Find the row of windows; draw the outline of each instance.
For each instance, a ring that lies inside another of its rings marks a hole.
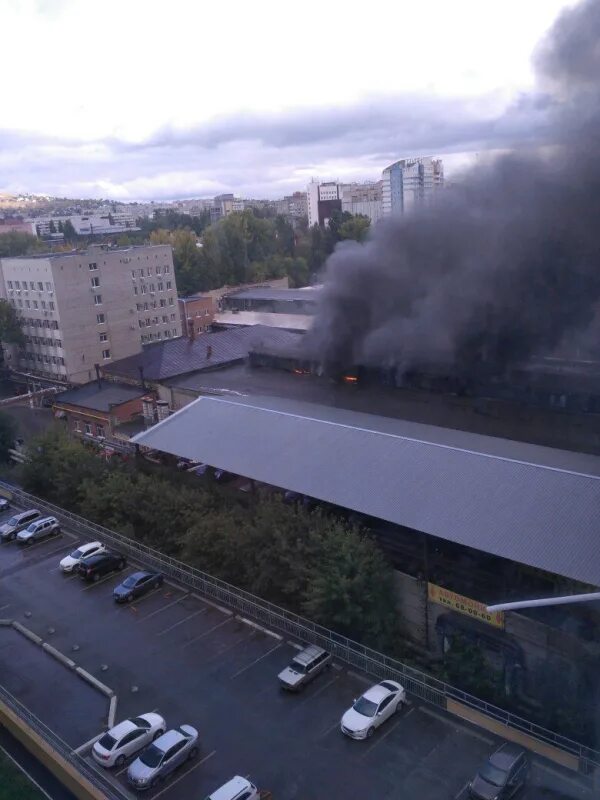
[[[131,270],[132,279],[136,279],[138,276],[143,278],[145,274],[148,278],[153,272],[149,266],[144,273],[144,268],[136,269]],[[157,265],[155,269],[155,275],[165,274],[165,275],[170,273],[170,265],[164,265],[164,267]]]
[[[36,284],[34,281],[30,281],[28,286],[28,281],[23,281],[21,282],[17,280],[14,281],[8,280],[7,285],[10,290],[14,288],[18,290],[22,289],[25,290],[31,289],[32,290],[36,290]],[[37,285],[37,291],[44,291],[44,283],[38,280]],[[53,289],[51,282],[46,282],[45,287],[46,291],[52,291]]]
[[[19,298],[15,302],[14,298],[9,301],[12,306],[22,308],[24,307],[29,308],[38,309],[39,305],[37,300],[30,301],[29,299],[25,299],[24,301]],[[48,309],[53,311],[55,309],[55,305],[53,301],[48,301]],[[46,301],[41,301],[41,309],[46,310],[47,306]]]
[[[143,344],[148,342],[161,340],[163,337],[167,339],[177,336],[177,329],[168,330],[168,329],[162,332],[160,330],[155,333],[143,334],[141,337],[141,341]]]
[[[32,344],[30,343],[36,344],[55,347],[62,347],[62,340],[35,336],[30,336],[26,335],[25,338],[26,343]]]
[[[88,422],[83,422],[84,430],[87,435],[94,435],[92,423]],[[104,426],[96,423],[95,428],[97,437],[105,437],[105,432]],[[82,420],[75,420],[74,427],[75,431],[82,433]]]
[[[159,303],[155,301],[140,303],[136,303],[136,308],[138,312],[142,311],[146,311],[150,309],[156,309],[157,307],[164,308],[168,305],[165,298],[161,298]],[[170,302],[169,305],[174,305],[174,302]],[[172,318],[176,317],[173,313]]]
[[[145,294],[148,292],[153,293],[156,291],[165,291],[165,286],[162,281],[159,281],[155,287],[154,283],[147,284],[142,284],[139,288],[139,294]],[[172,281],[166,281],[166,289],[167,291],[172,289]],[[134,295],[138,295],[138,287],[134,285]]]
[[[37,353],[27,352],[25,354],[25,358],[30,361],[36,361],[42,363],[50,363],[64,365],[64,357],[44,355]]]
[[[144,319],[140,319],[138,322],[140,328],[149,326],[155,324],[153,325],[159,324],[159,318],[160,317],[156,316],[152,318],[149,317]],[[169,319],[168,315],[162,315],[162,323],[168,323]],[[171,320],[175,320],[175,316],[173,313],[171,316]]]
[[[23,318],[21,319],[23,326],[28,327],[38,327],[49,328],[54,330],[58,330],[58,322],[55,320],[28,318]]]

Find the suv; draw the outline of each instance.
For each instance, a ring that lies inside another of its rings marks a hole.
[[[478,800],[507,800],[512,797],[525,785],[529,770],[529,761],[526,753],[523,749],[512,743],[505,743],[489,757],[486,763],[482,766],[473,780],[469,785],[469,796]]]
[[[40,518],[41,514],[38,510],[34,509],[14,514],[7,522],[0,526],[0,538],[3,542],[14,540],[19,532],[24,529],[32,522]]]
[[[246,778],[236,776],[232,779],[208,796],[207,800],[259,800],[260,796],[257,787]]]
[[[290,665],[281,672],[278,676],[282,688],[292,691],[297,691],[303,688],[322,671],[331,665],[332,655],[316,645],[310,645],[295,656]]]
[[[103,552],[82,559],[77,567],[81,578],[87,581],[91,581],[96,582],[103,576],[111,572],[124,569],[126,565],[126,558],[122,554],[111,552]]]
[[[30,523],[28,527],[20,531],[17,535],[17,540],[19,544],[23,544],[30,545],[47,537],[60,534],[60,525],[56,518],[52,516],[36,520]]]

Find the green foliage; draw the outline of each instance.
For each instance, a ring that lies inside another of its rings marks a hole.
[[[63,229],[64,239],[69,242],[74,242],[78,237],[74,227],[71,220],[67,219],[63,225]]]
[[[9,462],[9,449],[13,448],[16,435],[16,427],[12,418],[5,413],[0,412],[0,462],[5,463]]]
[[[0,751],[0,800],[44,800],[45,795],[30,781],[22,771],[18,769],[4,753]]]
[[[457,634],[451,637],[450,647],[444,655],[443,672],[443,678],[452,684],[476,696],[491,702],[501,702],[504,694],[501,688],[501,677],[487,661],[481,649],[464,636]]]
[[[0,234],[0,258],[5,257],[15,257],[25,255],[32,253],[39,252],[45,249],[45,245],[34,236],[26,233],[18,232],[9,232]]]
[[[0,299],[0,343],[21,345],[25,342],[20,322],[16,312],[12,305],[6,299]]]
[[[339,227],[339,234],[340,240],[353,240],[359,242],[365,241],[370,229],[370,218],[364,215],[350,215],[350,219],[346,219]]]

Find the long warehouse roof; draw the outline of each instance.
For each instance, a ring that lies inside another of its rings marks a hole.
[[[326,501],[489,553],[598,586],[600,582],[600,458],[501,439],[292,400],[259,397],[235,399],[201,397],[133,440],[139,444],[212,465],[244,476]]]

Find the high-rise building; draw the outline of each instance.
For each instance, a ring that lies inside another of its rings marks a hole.
[[[444,179],[442,160],[429,157],[416,158],[402,159],[384,169],[382,175],[382,213],[384,217],[400,215],[407,213],[416,206],[423,205],[433,201],[438,190],[443,187]]]
[[[234,212],[239,212],[243,211],[245,207],[244,200],[239,198],[235,198],[233,194],[229,193],[216,196],[210,209],[211,219],[211,223],[213,223],[224,217],[228,216]]]
[[[382,217],[382,180],[374,183],[363,183],[347,184],[342,187],[342,211],[350,213],[354,215],[363,215],[369,217],[373,225]]]
[[[313,181],[307,186],[308,225],[312,227],[317,224],[326,227],[334,211],[342,211],[342,193],[343,185],[336,182],[327,182],[321,183]]]
[[[165,245],[118,248],[105,245],[90,245],[86,251],[0,259],[0,295],[11,303],[20,318],[25,338],[24,348],[9,347],[10,364],[15,369],[47,377],[77,383],[85,383],[94,377],[96,366],[140,352],[145,343],[181,336],[181,323],[177,302],[177,292],[171,246]]]
[[[290,195],[286,196],[279,200],[275,201],[275,206],[277,213],[291,219],[298,219],[307,216],[308,211],[307,202],[307,194],[304,192],[297,191]]]

